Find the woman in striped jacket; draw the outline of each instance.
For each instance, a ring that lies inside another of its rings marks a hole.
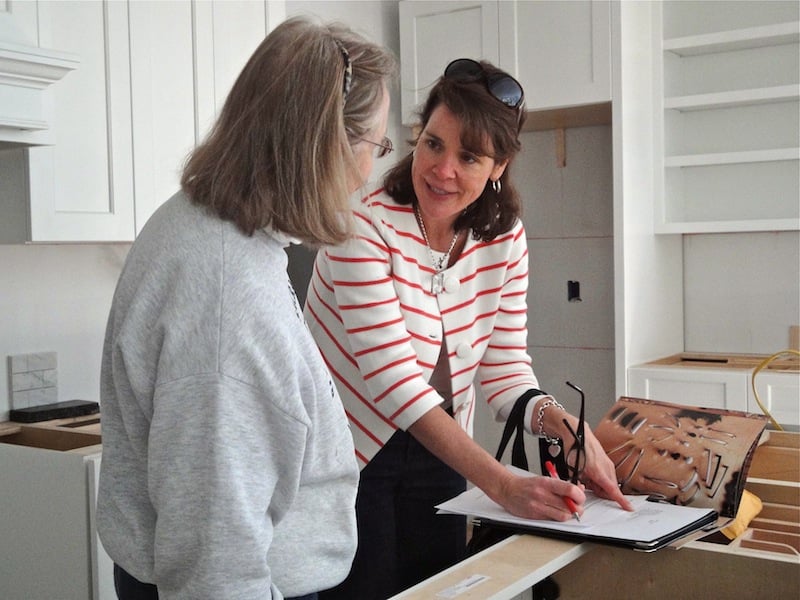
[[[534,389],[526,414],[527,428],[537,434],[570,439],[564,419],[575,430],[577,423],[552,397],[541,392],[527,352],[526,306],[528,255],[518,196],[508,178],[509,164],[520,148],[519,133],[524,117],[522,88],[516,80],[488,63],[461,59],[450,64],[431,92],[421,114],[420,132],[412,152],[387,174],[382,186],[365,190],[355,208],[355,236],[347,243],[318,252],[305,307],[307,322],[335,379],[350,422],[361,472],[357,504],[359,545],[348,580],[321,598],[383,600],[463,558],[466,536],[464,518],[435,515],[434,505],[464,490],[468,479],[512,513],[529,518],[569,519],[563,496],[573,499],[581,513],[585,496],[580,486],[549,478],[515,477],[471,439],[477,385],[498,419],[506,419],[517,398]],[[614,469],[596,439],[587,428],[585,484],[628,507],[617,486]]]

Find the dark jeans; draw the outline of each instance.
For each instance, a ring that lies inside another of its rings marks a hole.
[[[158,593],[156,585],[140,582],[121,568],[115,564],[114,567],[114,575],[115,589],[119,600],[158,600]],[[284,600],[318,600],[318,595],[314,593],[302,597],[288,598]]]
[[[460,516],[436,514],[435,505],[456,495],[466,489],[466,482],[462,477],[431,454],[409,434],[399,430],[362,471],[356,504],[358,533],[358,546],[352,569],[346,580],[336,588],[320,592],[320,600],[383,600],[425,579],[463,559],[465,555],[466,519]]]
[[[119,600],[158,600],[158,592],[156,585],[140,582],[116,564],[114,564],[114,581],[116,593]]]

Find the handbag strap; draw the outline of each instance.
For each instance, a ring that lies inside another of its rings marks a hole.
[[[515,432],[516,434],[512,448],[512,459],[511,464],[516,467],[528,470],[528,463],[525,450],[524,441],[524,415],[528,401],[532,398],[546,393],[538,389],[532,388],[523,393],[515,402],[514,406],[506,422],[498,449],[495,458],[500,461],[511,437]]]

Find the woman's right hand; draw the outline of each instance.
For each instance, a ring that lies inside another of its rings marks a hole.
[[[564,499],[568,497],[575,503],[579,515],[583,514],[586,498],[582,485],[574,485],[569,482],[549,477],[542,476],[528,477],[515,475],[509,472],[509,477],[500,490],[499,498],[494,499],[510,513],[523,518],[542,520],[566,521],[574,517],[567,507]]]

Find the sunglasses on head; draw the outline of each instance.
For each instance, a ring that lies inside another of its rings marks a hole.
[[[444,77],[459,81],[472,81],[482,78],[485,82],[487,88],[492,96],[507,106],[514,109],[519,108],[524,99],[524,93],[521,84],[515,79],[506,73],[500,72],[488,74],[479,62],[471,59],[461,58],[453,61],[446,66]]]

